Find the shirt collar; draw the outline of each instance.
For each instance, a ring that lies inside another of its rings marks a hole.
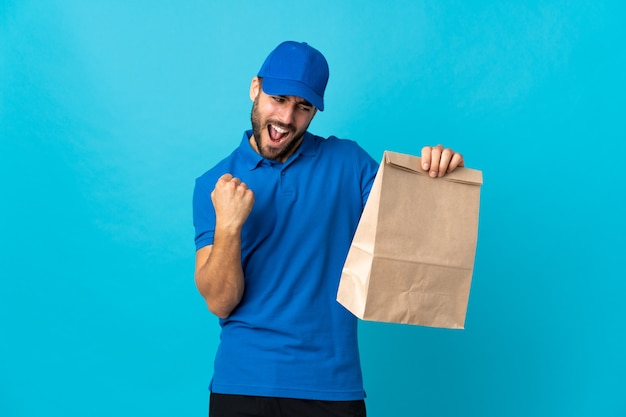
[[[252,135],[252,130],[248,130],[244,132],[242,140],[239,147],[239,152],[249,170],[255,169],[261,162],[264,158],[255,151],[250,144],[249,140]]]

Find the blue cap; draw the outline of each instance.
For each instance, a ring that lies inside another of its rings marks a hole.
[[[324,111],[324,93],[329,77],[329,68],[326,59],[319,51],[305,43],[286,41],[277,46],[267,57],[257,75],[263,78],[262,88],[265,93],[270,95],[293,96],[301,97],[308,101],[321,111]]]

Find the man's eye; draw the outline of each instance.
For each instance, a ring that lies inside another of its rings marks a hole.
[[[301,105],[299,106],[300,110],[307,112],[308,112],[312,109],[311,108],[310,106]]]
[[[276,102],[280,103],[284,102],[285,99],[283,97],[273,96],[273,98]]]

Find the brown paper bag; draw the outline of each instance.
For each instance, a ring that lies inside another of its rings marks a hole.
[[[337,300],[357,317],[366,320],[420,325],[447,328],[464,328],[477,240],[480,188],[482,181],[481,171],[461,167],[441,178],[431,178],[421,168],[421,158],[386,150],[357,229],[343,269],[337,296]]]

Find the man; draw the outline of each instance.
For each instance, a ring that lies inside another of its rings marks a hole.
[[[357,319],[335,300],[342,267],[377,170],[377,162],[353,141],[315,136],[307,130],[317,111],[324,111],[323,98],[329,75],[328,64],[321,53],[305,43],[284,42],[270,53],[250,87],[252,130],[245,132],[239,146],[232,154],[196,180],[194,195],[194,223],[196,230],[196,284],[210,311],[219,317],[222,331],[211,384],[210,416],[365,416],[364,394],[357,342]],[[431,177],[439,177],[463,164],[462,155],[440,146],[422,148],[422,160]]]

